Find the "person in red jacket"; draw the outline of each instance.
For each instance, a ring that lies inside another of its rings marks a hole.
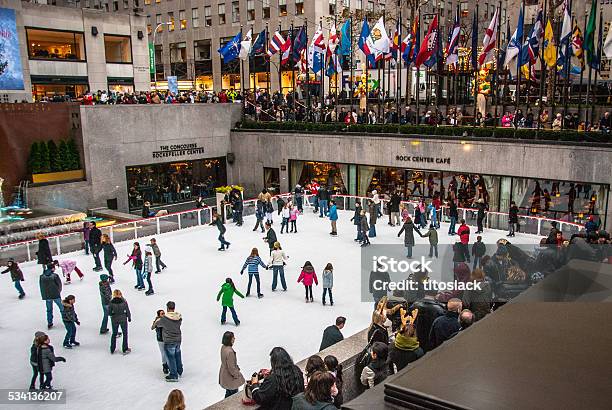
[[[469,244],[470,228],[466,224],[464,219],[460,219],[460,226],[457,232],[460,238],[461,247],[462,247],[466,260],[469,265],[470,262],[470,256],[468,244]]]
[[[313,302],[312,286],[313,282],[318,286],[318,281],[317,276],[313,267],[310,261],[306,261],[302,269],[302,271],[297,281],[298,283],[302,282],[305,288],[306,298],[306,303]]]

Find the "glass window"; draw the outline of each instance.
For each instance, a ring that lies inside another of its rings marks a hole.
[[[362,0],[356,0],[356,9],[360,10],[364,9],[363,8]]]
[[[329,0],[329,14],[331,15],[335,15],[336,11],[336,0]]]
[[[343,0],[343,7],[349,7],[350,3],[350,0]]]
[[[296,15],[300,15],[304,14],[304,0],[296,0]]]
[[[155,0],[155,3],[161,3],[161,0]]]
[[[287,16],[287,0],[279,0],[279,16]]]
[[[262,15],[264,19],[269,19],[270,17],[270,0],[262,0]]]
[[[199,40],[194,42],[195,54],[195,59],[199,61],[206,60],[211,60],[211,40]]]
[[[248,21],[252,21],[255,20],[255,0],[247,0],[247,19]]]
[[[374,2],[370,0],[369,2],[368,0],[367,6],[367,10],[368,12],[372,12],[374,9]]]
[[[235,23],[239,22],[240,20],[240,10],[239,3],[238,1],[234,1],[233,3],[232,1],[232,22]]]
[[[131,42],[131,38],[128,36],[124,36],[104,35],[105,54],[107,63],[132,63]]]
[[[157,32],[159,33],[163,31],[164,26],[162,23],[162,19],[161,14],[156,14],[156,22]]]
[[[123,8],[126,9],[129,7],[129,3],[128,0],[123,0]]]
[[[144,0],[144,4],[147,5],[151,5],[151,0]]]
[[[218,9],[219,23],[220,25],[225,24],[226,20],[225,11],[225,4],[218,4]]]
[[[205,26],[208,27],[212,26],[212,17],[211,6],[205,6],[204,9],[205,22]]]
[[[195,28],[199,27],[199,9],[197,8],[192,8],[192,26]]]
[[[180,10],[179,13],[180,26],[180,30],[185,30],[187,27],[187,23],[185,10]]]
[[[118,11],[119,7],[119,3],[118,1],[114,1],[112,7],[113,11]]]
[[[174,13],[172,12],[168,12],[167,14],[168,18],[169,26],[168,30],[170,31],[174,31],[175,29],[175,22]]]
[[[83,33],[46,30],[28,28],[26,31],[28,43],[28,51],[30,59],[53,59],[62,60],[85,61],[85,47]]]

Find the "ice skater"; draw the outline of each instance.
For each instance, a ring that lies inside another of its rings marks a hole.
[[[119,328],[121,328],[122,336],[122,350],[124,355],[129,354],[131,350],[128,345],[128,322],[131,322],[131,315],[127,301],[124,299],[120,290],[116,289],[113,292],[113,297],[109,305],[109,315],[111,319],[111,323],[112,329],[110,345],[110,353],[114,354],[116,346],[116,340],[119,335]]]
[[[39,285],[42,299],[45,301],[46,307],[46,312],[48,329],[53,328],[53,306],[54,302],[58,306],[60,313],[64,310],[61,301],[62,282],[58,275],[54,271],[54,265],[47,265],[46,270],[39,276]]]
[[[158,321],[165,315],[165,310],[161,309],[157,311],[156,316],[150,329],[156,331],[156,338],[160,352],[161,356],[162,364],[162,368],[163,374],[168,375],[169,371],[167,356],[165,352],[163,339],[162,332],[162,328],[157,326]]]
[[[38,249],[36,253],[37,259],[37,264],[42,265],[44,271],[46,266],[52,263],[52,256],[48,240],[47,240],[42,232],[37,232],[36,237],[38,240]]]
[[[268,198],[264,203],[264,208],[266,223],[272,224],[273,222],[273,215],[274,209],[270,198]]]
[[[330,203],[328,214],[331,224],[331,230],[330,235],[335,236],[337,236],[337,225],[338,215],[337,210],[336,203],[333,199]]]
[[[246,294],[247,298],[250,294],[253,277],[255,277],[257,288],[257,294],[258,298],[264,297],[260,290],[259,266],[261,266],[265,269],[269,268],[263,263],[260,257],[257,248],[253,248],[250,255],[245,261],[240,273],[242,276],[244,269],[248,267],[247,271],[248,271],[249,278],[247,290]]]
[[[30,385],[29,390],[34,392],[36,389],[36,381],[40,374],[40,383],[42,384],[43,380],[43,376],[38,365],[37,346],[37,339],[43,336],[47,337],[45,333],[41,331],[37,331],[34,336],[34,340],[30,349],[30,362],[32,369],[32,376]]]
[[[37,366],[40,372],[40,390],[52,390],[51,382],[52,380],[52,371],[56,362],[66,362],[66,358],[59,356],[55,356],[53,346],[50,345],[50,337],[44,333],[36,338],[36,342],[37,350],[36,348]]]
[[[325,267],[322,276],[322,285],[323,289],[322,302],[325,307],[326,303],[326,293],[330,293],[329,294],[330,305],[333,306],[334,304],[332,292],[333,284],[333,265],[329,262]]]
[[[18,298],[22,300],[25,296],[25,292],[22,287],[20,282],[25,280],[24,279],[23,273],[17,263],[11,257],[7,262],[7,268],[0,273],[4,274],[10,272],[11,279],[13,282],[15,287],[19,294]]]
[[[151,238],[150,243],[153,253],[155,257],[156,270],[155,273],[159,274],[161,271],[167,268],[167,266],[161,259],[161,252],[155,238]]]
[[[112,269],[112,265],[113,261],[117,259],[117,253],[115,248],[111,242],[110,237],[106,234],[104,234],[101,241],[104,260],[104,265],[110,277],[110,282],[113,283],[115,282],[113,273]]]
[[[265,216],[264,203],[263,201],[258,199],[256,203],[256,210],[255,214],[256,218],[256,224],[254,228],[253,227],[253,231],[257,231],[258,228],[262,228],[261,229],[262,234],[264,231],[264,218]]]
[[[318,280],[314,269],[310,261],[306,261],[302,269],[302,271],[297,281],[298,283],[302,282],[305,288],[305,297],[306,303],[313,302],[313,298],[312,287],[313,281],[318,287]]]
[[[143,265],[142,276],[141,280],[145,279],[147,280],[148,288],[145,294],[146,296],[153,295],[154,292],[151,280],[151,276],[153,271],[152,254],[149,246],[145,250],[145,255]]]
[[[291,204],[292,203],[288,202],[280,209],[279,210],[282,218],[280,234],[283,234],[283,230],[284,231],[289,234],[289,224]]]
[[[103,313],[103,317],[100,328],[100,335],[105,334],[109,331],[108,327],[109,305],[111,301],[112,297],[112,290],[109,281],[109,276],[106,274],[101,274],[99,284],[99,291]]]
[[[99,254],[102,249],[102,244],[101,242],[102,234],[99,228],[98,229],[95,222],[90,222],[89,243],[89,247],[93,256],[95,265],[93,269],[95,272],[103,270],[100,259]]]
[[[80,280],[83,280],[84,275],[78,267],[76,261],[67,259],[60,260],[62,261],[54,260],[53,262],[54,266],[61,268],[63,275],[66,279],[65,284],[71,284],[71,274],[73,271],[76,272]]]
[[[218,213],[214,212],[212,217],[212,221],[209,225],[215,225],[219,231],[218,239],[221,246],[217,249],[220,251],[224,251],[229,248],[230,244],[224,237],[225,232],[226,234],[226,229],[223,222],[222,217]]]
[[[288,258],[288,257],[282,249],[280,244],[278,241],[274,243],[274,248],[272,251],[270,260],[267,267],[272,267],[273,272],[272,291],[276,291],[278,277],[280,276],[280,280],[283,291],[287,291],[287,287],[284,274],[284,267]]]
[[[366,211],[362,209],[360,213],[361,219],[360,217],[361,239],[361,247],[364,247],[370,245],[369,234],[369,232],[368,219],[366,215]]]
[[[80,326],[80,322],[74,308],[74,304],[76,300],[75,295],[68,295],[62,302],[63,306],[62,319],[66,329],[66,334],[63,343],[63,347],[67,349],[71,349],[75,346],[79,346],[81,344],[75,340],[77,328],[77,325]]]
[[[297,233],[297,221],[298,215],[302,212],[298,207],[294,206],[291,207],[289,221],[290,223],[291,233]]]
[[[124,262],[124,265],[131,261],[132,261],[132,265],[135,271],[136,277],[136,284],[134,287],[135,289],[140,290],[144,289],[144,284],[142,276],[143,263],[142,256],[142,252],[140,247],[139,242],[134,242],[132,251],[131,255],[128,255],[128,259]]]
[[[232,315],[233,320],[236,326],[240,326],[240,321],[234,308],[234,304],[233,299],[234,294],[241,298],[245,298],[236,288],[231,278],[226,278],[225,283],[221,287],[216,299],[218,302],[221,298],[222,306],[221,323],[222,325],[226,323],[226,316],[228,307]]]

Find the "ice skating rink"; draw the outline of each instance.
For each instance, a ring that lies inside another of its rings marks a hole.
[[[372,303],[360,302],[360,247],[354,242],[355,228],[351,222],[352,212],[339,212],[338,237],[331,237],[329,220],[318,218],[308,208],[298,220],[298,233],[280,235],[280,218],[275,214],[275,229],[283,248],[290,258],[285,269],[288,291],[271,291],[272,270],[260,271],[264,298],[250,297],[245,299],[235,298],[235,306],[242,324],[235,328],[228,311],[228,324],[220,326],[221,305],[215,298],[226,277],[232,277],[241,292],[245,293],[249,276],[238,273],[251,249],[256,246],[267,263],[268,248],[259,231],[253,233],[254,217],[248,217],[241,228],[228,223],[226,239],[232,243],[229,251],[219,252],[216,227],[203,226],[156,236],[168,269],[153,277],[155,294],[149,297],[135,290],[135,274],[129,265],[121,265],[132,248],[132,242],[117,243],[118,260],[113,265],[116,281],[112,288],[121,290],[130,307],[133,321],[129,324],[129,344],[133,352],[126,356],[109,353],[110,334],[99,335],[102,313],[98,288],[99,272],[92,272],[93,259],[82,252],[65,255],[61,258],[75,259],[86,276],[81,282],[74,273],[71,285],[64,286],[62,297],[72,294],[76,296],[75,308],[81,322],[76,339],[82,345],[66,351],[62,346],[65,331],[58,309],[54,307],[54,328],[48,332],[56,354],[66,357],[68,363],[58,363],[53,373],[53,387],[67,390],[67,403],[52,408],[77,410],[92,409],[161,409],[170,390],[178,387],[185,394],[187,409],[201,409],[223,398],[224,390],[218,385],[219,355],[222,335],[227,329],[235,332],[238,363],[247,379],[253,371],[269,367],[269,351],[275,346],[284,346],[296,362],[318,351],[323,329],[341,315],[348,318],[343,334],[347,337],[367,327],[371,318]],[[41,300],[38,283],[41,267],[33,263],[21,264],[26,281],[22,283],[27,295],[20,301],[7,273],[0,278],[0,299],[3,313],[0,317],[0,333],[3,343],[3,362],[0,368],[0,388],[26,389],[32,376],[28,353],[36,330],[46,331],[45,303]],[[183,317],[182,338],[183,376],[177,384],[164,381],[155,333],[150,328],[157,309],[164,309],[167,300],[173,300]],[[313,288],[315,303],[305,304],[303,286],[295,282],[306,259],[311,261],[320,280],[323,266],[330,261],[334,266],[334,307],[321,305],[322,285]],[[378,235],[371,244],[403,244],[403,238],[397,238],[398,227],[389,227],[386,216],[377,223]],[[441,224],[440,243],[453,243],[458,238],[447,236],[448,224]],[[482,237],[490,244],[506,234],[502,231],[487,231]],[[535,243],[540,239],[530,235],[517,234],[514,242]],[[18,406],[22,409],[42,407],[34,404]],[[428,240],[416,236],[417,244],[426,244]],[[141,248],[150,238],[139,238]],[[17,406],[0,406],[7,409]]]

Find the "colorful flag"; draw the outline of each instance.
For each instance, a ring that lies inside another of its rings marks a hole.
[[[550,20],[548,20],[546,26],[545,30],[543,46],[544,50],[544,61],[549,68],[554,67],[557,59],[556,53],[557,55],[556,45],[554,41],[554,35],[552,26]]]
[[[389,53],[390,47],[390,40],[385,29],[383,17],[380,17],[378,21],[370,31],[369,35],[366,40],[367,45],[369,50],[374,54],[376,62],[377,61],[383,58],[385,54]]]
[[[324,63],[324,54],[326,50],[322,28],[318,27],[311,41],[308,51],[308,63],[313,72],[317,73],[323,69]]]
[[[454,24],[450,31],[446,49],[446,65],[456,64],[458,61],[458,47],[459,43],[460,27],[459,13],[457,10],[455,17]]]
[[[252,57],[253,56],[260,55],[265,53],[266,37],[266,30],[263,30],[252,44],[250,53]]]
[[[243,60],[247,59],[249,57],[251,48],[252,40],[252,29],[250,29],[245,36],[241,42],[241,46],[239,54],[239,58]]]
[[[351,53],[352,48],[350,32],[351,28],[351,20],[347,20],[342,26],[340,31],[340,35],[339,54],[344,56],[352,54]]]
[[[291,55],[292,44],[291,43],[291,39],[289,36],[285,41],[282,48],[281,63],[281,65],[288,63]]]
[[[497,36],[498,8],[496,11],[485,33],[483,41],[483,49],[481,54],[479,57],[479,63],[481,67],[487,62],[491,60],[493,56],[493,52],[496,44]]]
[[[584,41],[583,38],[582,33],[580,29],[576,20],[574,20],[574,27],[573,29],[571,46],[572,52],[580,64],[580,66],[575,68],[579,69],[578,73],[585,69],[585,60],[583,46]]]
[[[292,50],[293,57],[294,61],[299,61],[302,51],[306,49],[308,44],[308,41],[305,29],[304,27],[301,27],[298,32],[294,40]]]
[[[526,39],[521,50],[520,61],[521,66],[529,63],[533,66],[537,61],[539,53],[539,45],[540,39],[543,33],[543,28],[542,24],[543,16],[542,10],[540,9],[537,16],[536,20],[529,35]]]
[[[612,22],[611,22],[606,39],[603,46],[603,53],[608,59],[612,59]]]
[[[240,32],[223,46],[217,50],[223,58],[223,63],[227,64],[235,59],[239,56],[241,44],[241,38],[242,36]]]
[[[271,57],[277,53],[283,51],[285,46],[285,40],[282,36],[278,31],[275,31],[274,35],[270,38],[267,54],[270,58]]]
[[[558,70],[564,77],[566,72],[569,68],[570,57],[567,54],[570,45],[572,30],[572,21],[569,8],[568,0],[565,0],[564,5],[564,14],[560,38],[560,43],[558,57],[557,62]]]
[[[408,65],[415,61],[416,57],[418,54],[418,44],[420,43],[419,26],[419,15],[417,14],[414,21],[411,29],[408,35],[404,40],[405,45],[402,53],[402,57],[406,63]]]
[[[421,44],[419,52],[416,58],[415,64],[417,68],[426,62],[432,65],[426,65],[429,67],[433,66],[432,59],[437,59],[438,51],[438,19],[436,14],[433,20],[426,35]]]
[[[594,65],[598,66],[597,55],[597,51],[595,48],[595,35],[597,12],[597,0],[592,0],[591,9],[587,26],[585,30],[585,34],[584,49],[586,52],[587,61],[590,66],[596,68]]]
[[[358,42],[358,46],[362,51],[368,63],[369,68],[375,66],[375,57],[372,50],[370,50],[368,43],[368,39],[370,35],[370,30],[366,18],[364,18],[362,28]]]
[[[340,40],[336,30],[335,26],[332,26],[329,36],[326,57],[328,57],[336,53],[336,50]]]
[[[299,71],[299,72],[303,74],[306,73],[307,69],[307,62],[306,49],[302,49],[300,53],[299,58],[295,66]]]
[[[504,64],[505,67],[510,67],[511,63],[518,55],[521,49],[521,43],[523,35],[523,23],[524,21],[523,8],[521,7],[518,20],[517,27],[507,45],[506,54]]]

